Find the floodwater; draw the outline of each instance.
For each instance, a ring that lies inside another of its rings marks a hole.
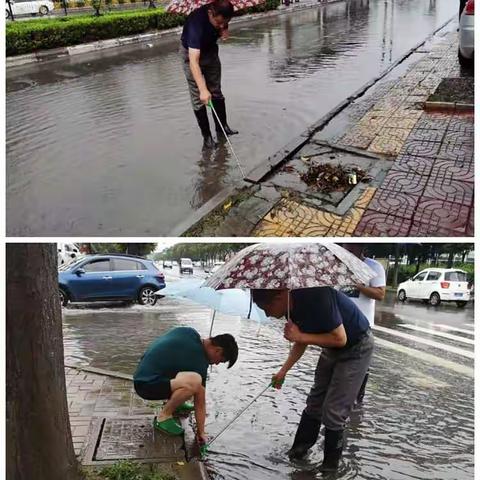
[[[200,134],[193,115],[177,51],[178,38],[138,46],[97,52],[7,71],[6,124],[7,188],[7,234],[12,235],[129,235],[165,235],[224,187],[239,184],[241,175],[226,145],[209,155],[202,155]],[[450,0],[350,0],[283,15],[253,23],[231,26],[231,39],[220,48],[223,70],[223,87],[227,102],[230,124],[242,133],[231,140],[246,172],[262,162],[453,16],[458,11],[458,2]]]
[[[473,360],[468,357],[473,351],[473,346],[461,342],[473,338],[473,308],[459,309],[449,305],[434,309],[419,303],[396,304],[390,299],[377,308],[377,323],[383,330],[374,333],[377,342],[364,407],[352,412],[342,468],[338,473],[324,476],[315,472],[323,459],[321,438],[307,460],[300,463],[290,463],[285,453],[291,444],[313,377],[319,350],[310,346],[298,365],[289,373],[282,391],[269,390],[254,403],[212,444],[206,463],[212,478],[219,480],[312,480],[317,478],[351,480],[405,480],[410,479],[473,480],[474,405],[473,400]],[[154,307],[86,307],[64,309],[64,340],[67,361],[132,374],[143,351],[155,337],[171,327],[182,325],[195,327],[202,336],[208,336],[211,320],[211,310],[190,303],[164,298]],[[229,332],[236,337],[240,348],[238,363],[229,371],[224,365],[213,367],[207,383],[207,432],[212,438],[265,388],[288,354],[288,344],[282,337],[282,321],[260,326],[253,322],[220,315],[215,318],[213,334]],[[405,325],[453,335],[447,339],[424,331],[406,330]],[[407,340],[397,335],[404,332],[414,335],[415,340]],[[437,346],[426,346],[421,340],[436,341]],[[460,348],[460,353],[449,352],[452,347]]]

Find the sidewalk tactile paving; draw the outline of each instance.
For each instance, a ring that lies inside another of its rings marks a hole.
[[[354,233],[355,236],[395,237],[401,236],[403,237],[408,236],[411,221],[388,214],[378,212],[368,209],[365,212]]]
[[[473,197],[473,183],[466,182],[436,177],[437,178],[430,178],[427,183],[424,193],[424,196],[434,199],[444,200],[468,206],[472,205]]]
[[[409,233],[413,236],[425,236],[429,235],[436,236],[442,236],[442,232],[445,233],[449,232],[460,236],[465,235],[468,221],[469,211],[469,207],[455,203],[443,200],[424,197],[419,202],[413,220],[412,231]]]
[[[403,218],[404,219],[409,220],[413,217],[419,198],[419,196],[398,193],[393,193],[387,190],[379,189],[367,209],[374,211]]]
[[[420,196],[423,192],[427,182],[427,178],[422,176],[416,175],[412,172],[405,172],[393,170],[390,170],[381,186],[382,189],[387,190],[391,192],[404,193],[406,194]]]
[[[422,176],[429,176],[433,168],[435,163],[435,159],[417,156],[402,154],[400,154],[397,158],[393,166],[391,171],[401,171]]]
[[[410,132],[410,129],[391,128],[385,127],[379,131],[377,135],[368,148],[369,152],[391,155],[398,155],[404,143]]]

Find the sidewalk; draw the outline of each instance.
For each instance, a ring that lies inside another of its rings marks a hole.
[[[401,77],[379,82],[358,99],[334,116],[325,128],[311,128],[302,139],[291,142],[282,152],[280,160],[277,154],[248,174],[246,180],[255,184],[233,194],[186,231],[184,235],[207,236],[409,236],[473,236],[474,136],[474,114],[466,106],[458,105],[456,110],[429,112],[423,110],[423,104],[444,78],[462,76],[457,58],[457,35],[451,22],[433,41],[417,49],[412,55],[420,59],[412,63]],[[337,191],[327,194],[312,190],[299,178],[312,162],[339,165],[355,165],[367,172],[367,183],[359,183],[346,191]]]
[[[182,419],[182,424],[185,429],[185,437],[169,437],[153,429],[152,422],[159,403],[144,401],[134,393],[132,380],[125,375],[120,378],[109,376],[109,372],[96,370],[100,373],[93,373],[65,366],[68,405],[72,435],[75,452],[81,463],[93,467],[101,467],[122,460],[134,460],[144,463],[157,463],[165,473],[171,473],[181,480],[200,480],[208,478],[203,463],[193,460],[188,463],[187,458],[194,449],[194,433],[187,419]]]

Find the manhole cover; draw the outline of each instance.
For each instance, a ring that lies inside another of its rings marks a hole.
[[[155,430],[152,425],[152,417],[129,417],[123,418],[108,417],[100,419],[95,425],[89,439],[83,464],[87,465],[112,463],[121,460],[133,460],[143,463],[178,461],[186,459],[183,447],[183,437],[171,437]]]

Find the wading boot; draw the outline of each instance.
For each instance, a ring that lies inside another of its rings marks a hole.
[[[323,462],[320,468],[320,471],[325,472],[333,472],[338,469],[342,453],[344,441],[344,430],[333,430],[325,429],[324,457]]]
[[[320,429],[321,422],[310,416],[304,411],[302,414],[300,422],[298,426],[293,445],[288,452],[288,456],[292,459],[300,459],[305,456],[307,452],[317,441]]]
[[[212,99],[212,103],[214,108],[223,127],[228,137],[232,135],[240,133],[236,130],[231,129],[227,123],[226,111],[225,100],[223,99]],[[222,129],[214,112],[213,116],[216,128],[217,138],[223,138],[224,136]]]
[[[206,107],[204,106],[199,109],[194,111],[199,126],[204,140],[202,150],[206,150],[215,148],[216,144],[213,139],[211,133],[207,112]]]

